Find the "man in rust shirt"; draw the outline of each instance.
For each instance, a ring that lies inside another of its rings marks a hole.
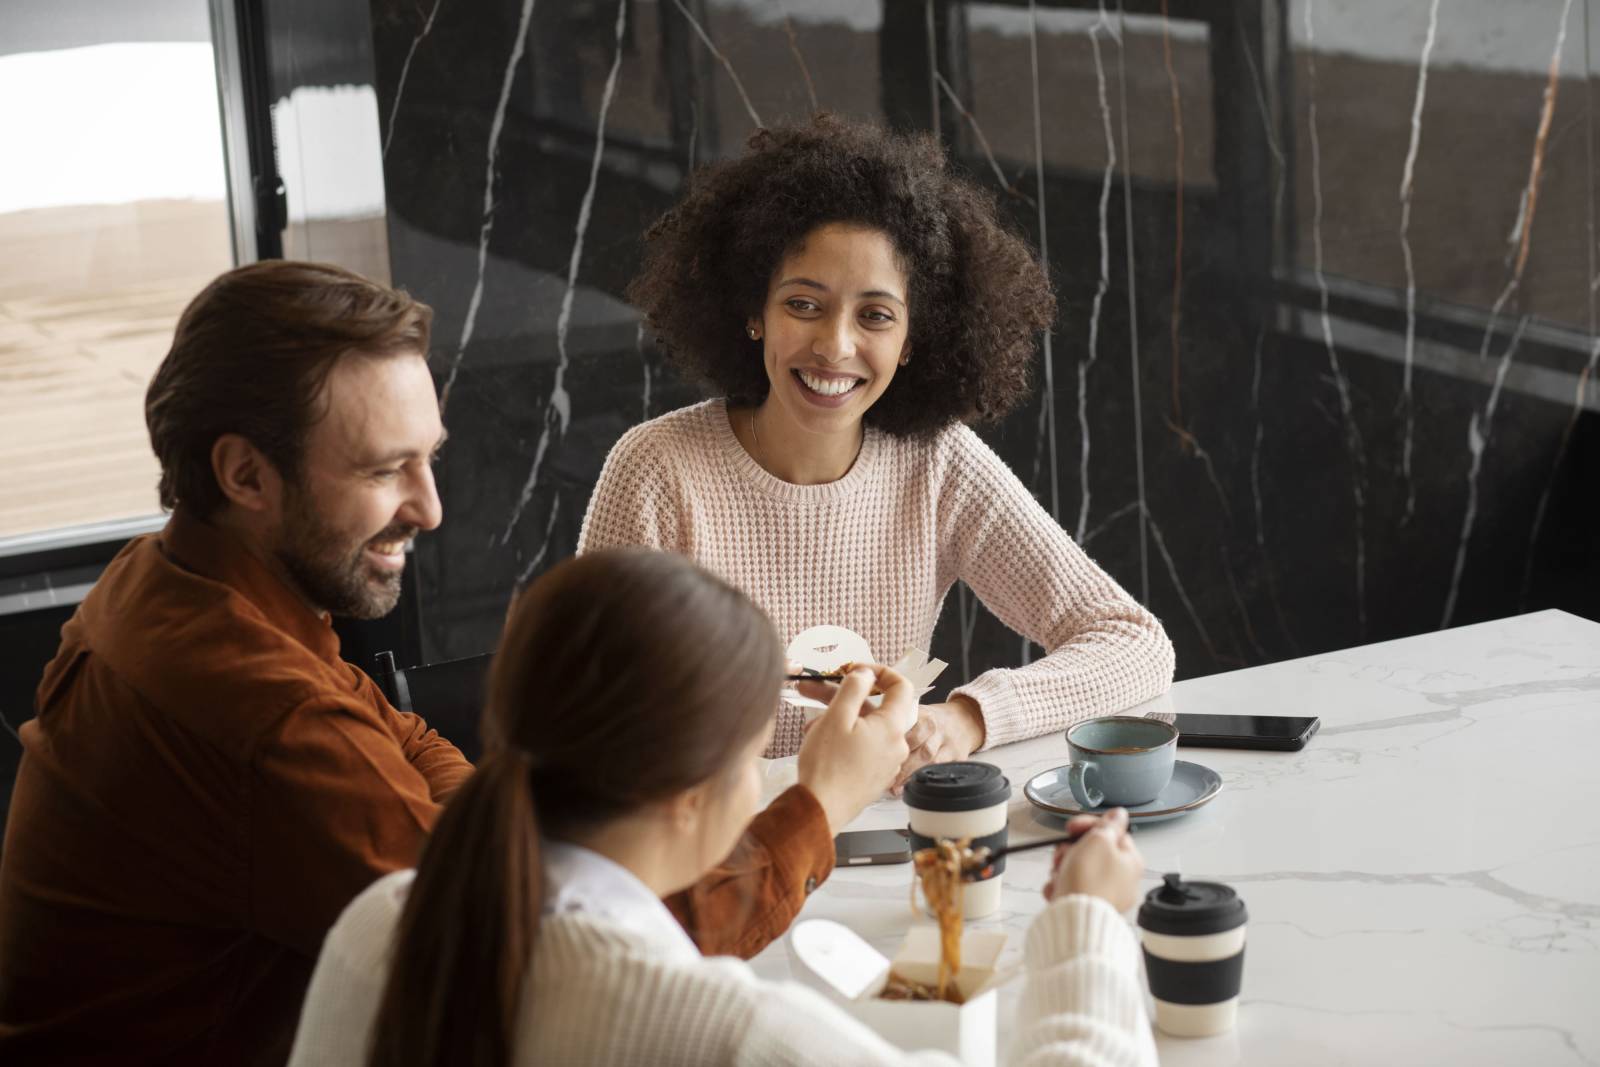
[[[439,806],[472,769],[456,749],[413,715],[395,711],[367,675],[341,660],[329,614],[377,618],[395,605],[409,540],[442,521],[430,463],[445,436],[426,359],[431,310],[406,295],[331,266],[272,261],[223,274],[189,305],[146,397],[146,419],[161,467],[160,500],[174,512],[161,534],[136,539],[111,563],[70,622],[37,691],[37,717],[21,728],[24,750],[0,858],[0,1063],[283,1063],[320,942],[345,905],[379,875],[412,865]],[[705,951],[753,954],[785,929],[810,890],[832,871],[832,834],[887,783],[861,780],[865,754],[845,752],[810,770],[757,819],[729,863],[669,903]]]

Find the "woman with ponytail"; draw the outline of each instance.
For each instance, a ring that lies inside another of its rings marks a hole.
[[[837,1064],[952,1063],[941,1055],[900,1053],[814,992],[786,983],[765,983],[738,959],[705,959],[660,899],[694,884],[728,855],[761,803],[760,752],[768,742],[784,663],[773,625],[740,592],[679,556],[627,549],[567,560],[536,581],[514,605],[495,661],[484,719],[486,757],[437,822],[417,869],[383,877],[350,905],[325,942],[302,1016],[290,1066],[385,1067],[534,1064]],[[1034,1056],[1061,1063],[1154,1063],[1131,936],[1114,909],[1130,907],[1142,866],[1120,819],[1108,818],[1066,854],[1048,894],[1056,899],[1031,932],[1023,1041]],[[911,684],[885,667],[850,673],[800,749],[802,779],[824,766],[871,792],[885,787],[908,752],[903,737],[917,711]],[[885,693],[877,709],[865,702],[874,685]]]

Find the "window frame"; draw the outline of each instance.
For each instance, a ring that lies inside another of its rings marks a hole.
[[[248,0],[207,0],[213,49],[220,129],[223,141],[226,201],[235,266],[281,254],[283,188],[275,163],[265,82],[266,59],[261,6]],[[71,524],[0,537],[0,616],[46,606],[76,604],[86,593],[85,568],[104,566],[132,537],[161,529],[168,517],[158,506],[147,515]]]

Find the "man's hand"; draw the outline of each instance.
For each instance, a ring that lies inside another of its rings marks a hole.
[[[910,752],[891,786],[892,793],[899,795],[910,776],[922,766],[966,759],[983,744],[986,733],[981,711],[975,701],[957,694],[950,702],[920,706],[917,722],[905,737]]]

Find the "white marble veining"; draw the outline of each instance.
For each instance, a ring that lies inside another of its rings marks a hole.
[[[1154,517],[1146,510],[1144,516],[1148,530],[1165,564],[1169,578],[1191,622],[1194,626],[1208,654],[1214,660],[1217,654],[1215,645],[1201,615],[1185,589],[1175,562],[1167,547],[1166,542]]]
[[[1511,363],[1529,321],[1529,315],[1523,315],[1513,336],[1499,362],[1492,386],[1482,412],[1472,412],[1468,426],[1468,450],[1470,457],[1467,479],[1467,496],[1458,543],[1440,625],[1445,628],[1452,622],[1473,528],[1477,514],[1478,494],[1478,481],[1492,429],[1494,414]]]
[[[404,59],[397,82],[384,135],[381,157],[386,159],[393,136],[400,103],[403,98],[406,83],[415,54],[422,41],[431,33],[442,0],[435,0],[432,8],[429,12],[421,29],[413,39]]]
[[[978,142],[978,147],[984,155],[997,182],[1011,195],[1032,205],[1034,199],[1021,190],[1009,179],[996,158],[990,143],[977,119],[962,101],[959,95],[939,70],[934,68],[931,75],[934,85],[946,95],[955,109],[968,124]]]
[[[983,609],[982,605],[964,582],[957,584],[958,606],[958,620],[961,650],[961,668],[963,677],[971,677],[970,663],[973,637],[979,614]]]
[[[519,573],[517,579],[517,588],[525,585],[536,575],[548,556],[552,535],[560,510],[561,499],[558,495],[553,498],[550,510],[548,514],[539,548]]]
[[[1102,304],[1110,286],[1109,200],[1117,156],[1107,89],[1107,80],[1100,42],[1102,35],[1115,37],[1103,0],[1100,1],[1097,20],[1087,31],[1094,62],[1098,104],[1101,117],[1106,156],[1097,211],[1099,246],[1099,275],[1089,317],[1089,330],[1086,354],[1078,363],[1078,415],[1080,431],[1080,506],[1074,539],[1082,546],[1087,532],[1091,500],[1089,469],[1091,446],[1090,426],[1088,414],[1088,375],[1098,357]]]
[[[615,22],[613,59],[605,82],[599,109],[588,181],[578,212],[565,287],[556,324],[557,362],[545,416],[528,474],[501,539],[501,545],[508,543],[537,487],[538,477],[554,431],[558,437],[565,434],[571,417],[571,397],[564,383],[570,360],[567,343],[587,232],[604,152],[606,124],[623,60],[628,2],[619,0]],[[541,546],[537,556],[545,556],[545,546]]]
[[[1043,124],[1041,114],[1038,45],[1038,16],[1036,0],[1029,0],[1029,46],[1031,83],[1033,142],[1037,204],[1039,262],[1047,277],[1050,269],[1043,142]],[[1060,513],[1058,462],[1059,453],[1057,449],[1053,346],[1053,330],[1047,328],[1042,335],[1043,379],[1041,418],[1041,433],[1038,438],[1036,448],[1049,448],[1046,455],[1050,474],[1049,508],[1051,516],[1059,523]]]
[[[696,35],[714,58],[721,64],[731,79],[754,126],[759,128],[765,125],[754,107],[742,81],[726,56],[716,45],[701,23],[691,13],[681,0],[674,0],[675,7],[689,23]]]
[[[1330,292],[1324,268],[1323,230],[1323,196],[1320,140],[1318,127],[1317,68],[1315,52],[1309,48],[1315,43],[1314,0],[1304,0],[1304,28],[1308,49],[1305,55],[1307,74],[1306,98],[1308,111],[1306,122],[1310,152],[1313,205],[1312,239],[1313,249],[1313,271],[1319,294],[1319,323],[1332,377],[1337,390],[1346,448],[1352,463],[1352,493],[1355,528],[1355,585],[1359,634],[1365,637],[1367,633],[1366,563],[1366,535],[1367,464],[1363,436],[1354,415],[1349,381],[1345,374],[1333,337],[1330,313]]]
[[[1537,503],[1527,542],[1520,591],[1519,604],[1525,606],[1533,577],[1534,553],[1539,541],[1550,499],[1563,469],[1574,428],[1584,408],[1587,390],[1596,377],[1596,371],[1600,366],[1600,334],[1592,337],[1587,364],[1578,376],[1571,413]],[[1589,314],[1591,334],[1596,334],[1596,289],[1600,284],[1600,273],[1594,269],[1595,243],[1592,239],[1588,244],[1592,279],[1589,292]],[[1596,230],[1592,207],[1589,226],[1591,234]]]
[[[1407,487],[1405,522],[1413,517],[1415,505],[1415,487],[1412,477],[1411,461],[1414,441],[1414,418],[1412,387],[1416,324],[1416,279],[1409,230],[1414,189],[1414,170],[1421,139],[1423,110],[1426,94],[1429,59],[1437,38],[1439,0],[1431,0],[1426,37],[1422,48],[1410,122],[1410,135],[1400,186],[1401,215],[1399,234],[1406,274],[1406,324],[1401,404],[1406,418],[1402,456],[1402,475]]]
[[[1254,517],[1254,540],[1269,599],[1290,647],[1298,652],[1298,646],[1289,630],[1278,594],[1275,572],[1266,543],[1263,499],[1261,489],[1261,462],[1265,431],[1261,399],[1261,386],[1264,344],[1267,334],[1267,322],[1259,323],[1253,349],[1250,412],[1254,423],[1249,465],[1249,477]],[[1241,38],[1241,53],[1248,69],[1253,96],[1261,122],[1262,133],[1274,162],[1272,222],[1273,232],[1282,232],[1283,210],[1288,181],[1289,165],[1267,102],[1263,71],[1247,38]]]
[[[1519,214],[1509,242],[1515,249],[1507,282],[1491,308],[1479,353],[1480,361],[1486,358],[1498,317],[1510,298],[1519,291],[1531,248],[1532,232],[1548,140],[1558,97],[1561,63],[1573,0],[1565,0],[1548,68],[1546,85],[1542,98],[1540,117],[1533,143],[1528,178],[1520,200]],[[1493,417],[1505,378],[1527,323],[1526,313],[1499,360],[1493,385],[1481,412],[1474,412],[1468,425],[1468,447],[1471,458],[1467,482],[1468,496],[1441,625],[1450,625],[1476,517],[1478,482],[1484,454],[1492,434]]]
[[[1600,1062],[1600,1014],[1592,1009],[1600,983],[1600,802],[1593,769],[1600,746],[1600,625],[1557,611],[1544,612],[1182,682],[1165,699],[1180,713],[1317,714],[1323,729],[1300,754],[1190,749],[1183,755],[1217,769],[1226,781],[1221,795],[1201,811],[1135,832],[1153,887],[1161,871],[1223,881],[1239,889],[1251,917],[1239,1026],[1225,1037],[1201,1040],[1158,1038],[1163,1064],[1580,1064]],[[910,923],[908,866],[840,869],[812,898],[801,915],[844,921],[881,949],[893,949]],[[1016,789],[1010,824],[1015,840],[1050,832],[1019,795],[1028,776],[1067,761],[1064,740],[1054,735],[995,749],[985,757],[1005,768]],[[1003,911],[978,925],[1021,932],[1041,906],[1049,852],[1017,854],[1006,870]],[[886,800],[865,812],[854,829],[904,825],[904,805]],[[788,945],[780,940],[754,962],[769,977],[789,977]],[[1007,1011],[1020,990],[1015,982],[1003,991]]]
[[[780,12],[790,51],[800,71],[806,88],[812,114],[820,111],[820,106],[816,93],[814,80],[800,48],[793,21],[783,0],[777,0],[777,5]]]
[[[1128,308],[1128,349],[1132,404],[1136,486],[1139,519],[1140,575],[1140,601],[1147,604],[1150,598],[1148,536],[1148,518],[1140,372],[1139,313],[1133,214],[1133,195],[1131,178],[1133,163],[1128,117],[1126,34],[1128,18],[1119,6],[1118,32],[1115,38],[1118,44],[1118,111],[1123,164],[1121,174],[1123,201],[1126,287]]]
[[[527,34],[536,0],[523,0],[510,56],[502,74],[500,90],[491,122],[486,155],[484,190],[479,231],[475,280],[461,333],[440,396],[441,416],[447,407],[451,392],[472,336],[483,297],[486,271],[493,228],[497,185],[499,178],[498,154],[501,135],[516,73],[526,49]]]
[[[635,351],[642,368],[641,412],[640,421],[648,421],[651,417],[651,403],[653,379],[653,372],[651,364],[645,353],[645,329],[642,319],[636,328]]]
[[[1105,517],[1094,527],[1089,530],[1079,543],[1085,550],[1122,518],[1141,509],[1141,501],[1134,500],[1118,508]]]

